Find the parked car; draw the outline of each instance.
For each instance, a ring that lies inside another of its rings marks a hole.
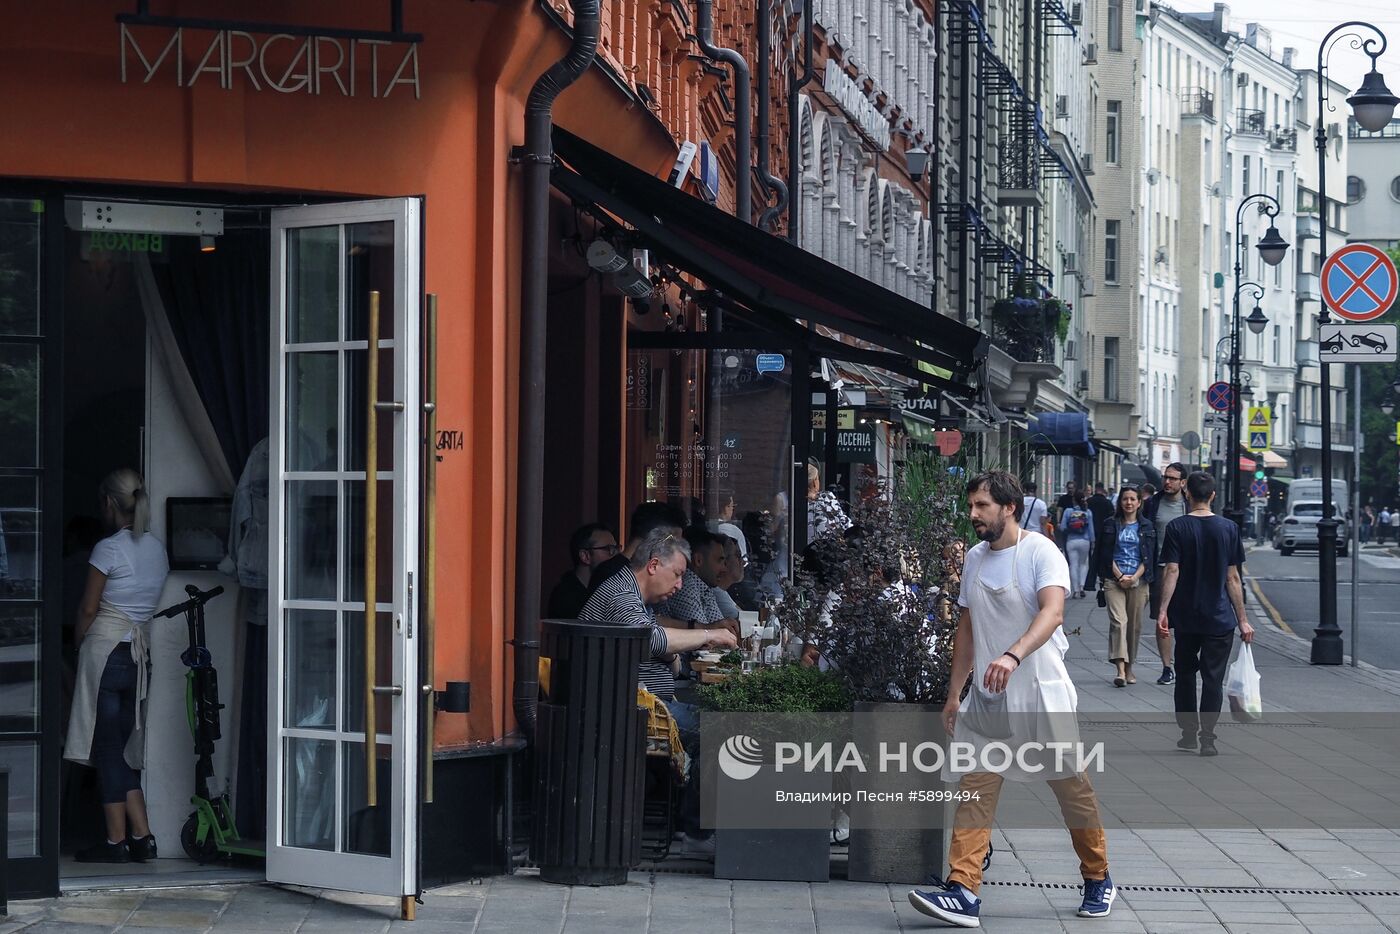
[[[1290,505],[1288,514],[1275,530],[1272,543],[1282,556],[1289,556],[1297,549],[1309,550],[1318,548],[1317,524],[1323,513],[1321,502],[1296,501]],[[1331,513],[1337,518],[1337,555],[1345,558],[1348,554],[1349,531],[1346,520],[1342,515],[1340,506],[1334,502]]]

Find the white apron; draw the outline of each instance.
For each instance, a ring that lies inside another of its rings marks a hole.
[[[131,654],[137,668],[136,715],[134,727],[124,751],[124,758],[130,767],[137,770],[144,769],[144,730],[149,654],[146,626],[141,625],[103,600],[98,611],[80,646],[74,694],[64,749],[64,758],[85,765],[91,765],[91,746],[95,725],[96,705],[102,677],[109,655],[127,634],[131,634]]]
[[[990,742],[1004,743],[1014,752],[1027,742],[1079,742],[1078,731],[1072,715],[1077,709],[1077,692],[1062,659],[1069,642],[1058,629],[1054,638],[1024,658],[1008,679],[1005,695],[1013,735],[1008,739],[990,740],[967,729],[961,717],[956,723],[952,742],[972,744],[980,764],[982,751]],[[1012,574],[1009,584],[996,588],[982,581],[982,563],[976,580],[965,586],[971,619],[974,648],[973,670],[974,690],[979,686],[988,666],[1025,634],[1036,614],[1029,609],[1019,587],[1019,546],[1022,539],[1033,533],[1019,531],[1017,544],[1012,547]],[[1029,782],[1065,778],[1075,775],[1073,751],[1067,756],[1065,770],[1055,771],[1053,753],[1042,771],[1027,771],[1014,764],[999,773],[1008,781]],[[957,782],[960,775],[945,767],[944,779]],[[966,711],[973,695],[971,690],[959,709]],[[1049,713],[1063,714],[1053,718],[1038,716]]]

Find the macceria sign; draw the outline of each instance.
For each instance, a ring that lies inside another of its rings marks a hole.
[[[192,87],[202,82],[230,91],[237,84],[255,91],[271,90],[279,93],[374,98],[404,97],[411,90],[414,99],[422,99],[418,41],[401,41],[363,36],[295,35],[283,32],[260,33],[253,29],[144,26],[132,27],[120,22],[120,75],[122,83],[168,83],[178,87]]]

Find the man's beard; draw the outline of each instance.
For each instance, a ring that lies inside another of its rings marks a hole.
[[[1004,520],[1000,520],[994,523],[991,523],[983,527],[978,533],[980,539],[989,543],[997,540],[1003,535],[1006,525]]]

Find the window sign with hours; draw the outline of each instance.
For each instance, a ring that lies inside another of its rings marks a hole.
[[[680,444],[661,443],[656,445],[654,453],[655,485],[660,493],[669,496],[692,495],[702,489],[721,494],[734,493],[733,473],[743,459],[739,435],[731,434],[725,436],[717,448],[702,443]]]

